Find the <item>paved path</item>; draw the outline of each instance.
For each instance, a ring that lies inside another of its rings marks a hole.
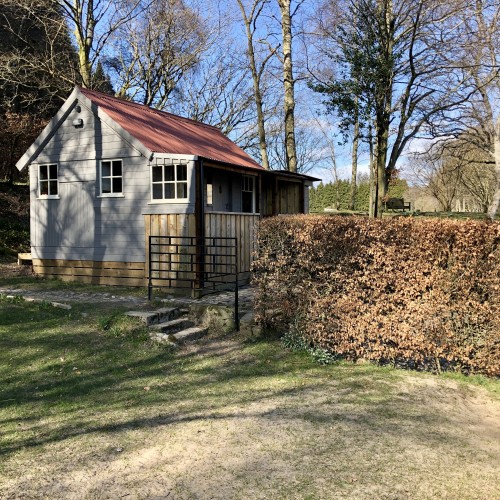
[[[0,294],[6,295],[21,296],[26,299],[31,300],[40,300],[50,302],[55,302],[65,304],[74,302],[85,303],[104,303],[102,302],[114,303],[135,308],[145,308],[150,304],[146,297],[121,295],[115,295],[109,292],[83,292],[67,290],[47,290],[25,289],[21,287],[0,287]],[[188,305],[192,304],[207,305],[215,305],[232,307],[234,304],[234,292],[220,292],[215,294],[207,295],[199,299],[194,299],[187,297],[179,297],[169,296],[163,300],[176,305]],[[239,289],[239,301],[241,310],[251,310],[253,306],[254,289],[248,285]]]

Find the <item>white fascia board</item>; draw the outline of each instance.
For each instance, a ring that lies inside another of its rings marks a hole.
[[[190,161],[195,161],[199,159],[200,158],[196,155],[189,154],[169,153],[161,153],[153,152],[149,158],[150,162],[154,160],[155,158],[162,159],[177,159],[177,158]]]
[[[72,110],[76,103],[79,92],[78,88],[76,86],[75,88],[56,114],[49,122],[41,133],[16,164],[19,171],[22,171],[25,167],[33,162],[57,130],[61,124]]]

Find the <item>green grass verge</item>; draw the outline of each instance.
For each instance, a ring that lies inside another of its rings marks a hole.
[[[440,377],[367,364],[359,365],[342,362],[320,366],[308,353],[285,350],[279,340],[239,336],[230,341],[214,338],[196,348],[175,350],[150,342],[144,325],[123,315],[119,305],[111,312],[104,304],[75,305],[70,312],[48,305],[1,297],[0,304],[0,494],[13,494],[7,487],[2,491],[2,477],[22,477],[23,471],[30,470],[29,481],[16,480],[16,487],[29,488],[28,497],[44,489],[49,497],[55,477],[65,477],[76,467],[89,467],[97,472],[113,465],[118,449],[142,458],[143,447],[164,446],[166,455],[180,439],[181,449],[197,439],[197,453],[206,453],[197,466],[210,467],[200,484],[213,485],[214,489],[204,493],[194,489],[197,468],[162,470],[141,467],[136,479],[175,476],[178,498],[204,497],[224,485],[230,498],[247,498],[258,486],[265,497],[296,498],[326,498],[332,487],[344,497],[366,498],[394,489],[401,497],[422,483],[433,486],[420,498],[431,498],[446,491],[473,499],[476,488],[491,484],[489,492],[494,491],[491,452],[485,453],[454,419],[462,416],[464,407],[443,411],[440,401],[466,401],[485,389],[488,398],[499,399],[499,382],[478,377]],[[256,464],[239,472],[232,456],[251,446],[247,455],[262,457],[262,468],[254,475]],[[426,456],[425,467],[409,453],[412,446]],[[287,471],[290,477],[269,471],[270,463]],[[442,456],[453,457],[453,464],[439,462]],[[81,494],[80,498],[95,498],[98,493]],[[440,484],[432,484],[435,473],[440,476]]]

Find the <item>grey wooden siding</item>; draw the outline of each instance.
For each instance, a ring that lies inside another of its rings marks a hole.
[[[80,114],[74,108],[30,167],[31,211],[31,240],[33,257],[38,259],[101,260],[120,262],[145,262],[144,213],[194,212],[194,204],[151,204],[150,169],[147,159],[82,104]],[[100,197],[99,168],[101,159],[116,159],[123,159],[123,197]],[[38,199],[38,164],[57,163],[59,167],[59,199]],[[75,128],[72,122],[76,118],[81,118],[84,123],[83,128]],[[193,177],[194,161],[189,161],[188,175]],[[193,201],[194,199],[194,182],[190,183]],[[181,157],[172,159],[184,161]]]

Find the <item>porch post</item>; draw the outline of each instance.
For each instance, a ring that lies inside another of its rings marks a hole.
[[[195,170],[196,195],[195,200],[195,219],[196,241],[196,252],[197,256],[195,264],[195,279],[192,294],[193,298],[199,298],[204,285],[205,251],[205,223],[204,176],[204,170],[203,159],[198,159]]]

